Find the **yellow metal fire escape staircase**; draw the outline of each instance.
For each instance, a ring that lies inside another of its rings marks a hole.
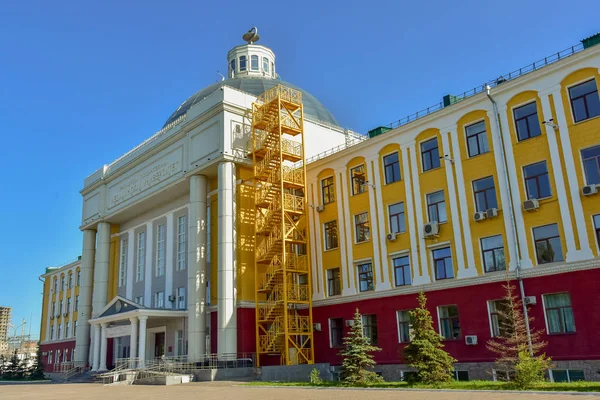
[[[279,355],[281,365],[310,364],[314,363],[310,269],[307,254],[308,243],[307,232],[306,172],[305,163],[302,94],[298,91],[279,85],[258,97],[252,108],[252,139],[248,150],[254,165],[253,183],[255,192],[255,233],[256,337],[257,359],[259,365],[270,355]]]

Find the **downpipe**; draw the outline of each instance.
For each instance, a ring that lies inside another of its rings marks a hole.
[[[516,276],[519,286],[520,294],[522,301],[523,313],[527,335],[528,349],[531,356],[533,356],[533,351],[529,319],[528,310],[525,301],[525,294],[524,283],[521,274],[520,246],[516,232],[516,223],[513,209],[512,192],[508,175],[504,143],[501,132],[501,127],[498,115],[498,110],[497,103],[491,95],[491,87],[486,84],[486,94],[493,106],[495,124],[496,124],[497,135],[500,142],[500,146],[499,150],[501,154],[504,179],[506,184],[509,199],[508,204],[508,208],[511,224],[511,231],[515,245],[516,263]]]

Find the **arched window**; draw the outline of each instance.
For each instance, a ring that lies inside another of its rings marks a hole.
[[[256,71],[260,70],[259,69],[259,57],[256,55],[252,55],[251,58],[251,70]]]
[[[263,68],[264,72],[269,73],[269,61],[267,57],[263,57]]]
[[[246,71],[247,67],[247,60],[246,56],[240,56],[240,67],[239,65],[240,71]]]

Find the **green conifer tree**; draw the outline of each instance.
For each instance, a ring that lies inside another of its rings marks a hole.
[[[412,375],[416,381],[429,384],[436,384],[451,381],[453,376],[453,364],[457,361],[452,357],[443,349],[444,345],[441,343],[442,337],[434,329],[431,315],[426,307],[427,299],[422,291],[417,298],[419,306],[409,313],[412,325],[411,330],[411,341],[404,349],[404,358],[408,365],[416,370],[416,374]]]
[[[38,349],[33,364],[30,368],[29,371],[29,378],[33,380],[40,380],[45,379],[44,370],[44,365],[42,361],[42,355],[41,350],[38,345]]]
[[[371,345],[369,338],[365,336],[363,330],[362,317],[357,307],[353,320],[354,322],[349,333],[344,339],[345,348],[339,353],[343,358],[341,373],[341,379],[346,383],[350,385],[364,385],[364,384],[381,382],[382,378],[377,375],[371,370],[376,364],[371,353],[382,350],[378,347]]]

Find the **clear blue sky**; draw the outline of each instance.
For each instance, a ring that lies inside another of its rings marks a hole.
[[[18,1],[0,0],[0,151],[2,166],[0,193],[0,305],[13,306],[13,322],[32,316],[32,334],[38,335],[42,286],[37,277],[47,268],[76,258],[81,252],[80,216],[83,179],[159,130],[170,113],[191,94],[218,79],[217,71],[226,72],[226,51],[242,43],[240,34],[257,24],[263,44],[275,50],[280,76],[310,92],[329,108],[343,126],[363,133],[440,101],[444,94],[460,92],[569,46],[599,31],[600,3],[596,0],[567,2],[552,0],[487,2],[483,1],[303,1],[299,2],[235,1]]]

